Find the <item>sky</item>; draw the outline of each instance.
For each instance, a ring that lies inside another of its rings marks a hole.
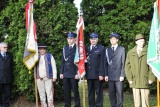
[[[80,15],[80,5],[82,1],[83,0],[74,0],[73,3],[74,1],[75,7],[76,7],[78,11],[78,15]]]

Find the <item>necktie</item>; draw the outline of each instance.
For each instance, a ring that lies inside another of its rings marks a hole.
[[[95,49],[94,48],[94,47],[93,45],[91,50]]]
[[[72,46],[69,46],[70,51],[72,48]]]
[[[112,51],[114,54],[114,47],[112,47]]]

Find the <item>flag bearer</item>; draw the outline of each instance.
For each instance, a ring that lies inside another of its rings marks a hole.
[[[105,48],[101,45],[98,44],[98,36],[100,36],[96,33],[91,33],[90,36],[90,45],[86,47],[87,60],[86,67],[86,76],[88,88],[88,97],[89,107],[103,107],[103,83],[102,85],[103,81],[102,81],[104,78],[104,74],[105,70],[104,72],[105,55]],[[96,97],[95,95],[96,93]]]
[[[74,61],[76,50],[76,45],[75,43],[77,34],[76,36],[76,34],[72,32],[68,32],[68,33],[67,37],[68,35],[67,42],[68,40],[68,45],[64,46],[63,49],[61,64],[60,77],[62,80],[63,78],[64,91],[65,103],[64,107],[71,107],[71,91],[72,89],[74,94],[74,98],[75,106],[73,107],[80,107],[80,100],[78,88],[78,83],[79,79],[77,71],[78,68],[77,67],[74,63]]]

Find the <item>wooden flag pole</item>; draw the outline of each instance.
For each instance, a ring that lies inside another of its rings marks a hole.
[[[157,107],[160,107],[160,82],[157,78]]]
[[[36,107],[38,107],[38,96],[37,87],[36,74],[36,65],[34,68],[34,73],[35,85],[35,93],[36,103]]]
[[[85,80],[83,76],[83,107],[86,107],[85,104],[86,106],[85,101]]]

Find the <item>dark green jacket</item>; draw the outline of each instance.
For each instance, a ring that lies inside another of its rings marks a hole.
[[[137,53],[137,48],[136,46],[128,52],[125,65],[125,70],[126,76],[128,81],[133,81],[133,84],[130,84],[130,87],[133,88],[149,88],[149,84],[148,82],[149,80],[154,81],[155,81],[155,77],[151,70],[151,69],[147,63],[147,49],[145,46],[143,49],[140,55],[139,57]]]

